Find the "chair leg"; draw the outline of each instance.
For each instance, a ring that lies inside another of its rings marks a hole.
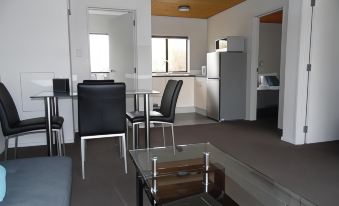
[[[135,144],[136,137],[135,136],[135,124],[132,123],[132,131],[133,145],[133,149],[136,149]]]
[[[61,130],[62,138],[62,142],[63,156],[66,156],[65,139],[63,126]]]
[[[120,136],[119,141],[120,154],[120,158],[124,157],[123,156],[122,151],[122,139]]]
[[[126,145],[127,149],[129,146],[129,124],[127,123],[129,123],[127,119],[126,120]]]
[[[58,152],[58,156],[63,156],[62,149],[62,139],[61,141],[62,137],[61,138],[62,134],[61,136],[61,131],[60,129],[57,133],[56,131],[57,136],[56,137]]]
[[[7,161],[8,155],[8,141],[9,141],[7,137],[5,137],[5,161]]]
[[[52,139],[53,144],[52,142],[53,146],[56,142],[56,139],[57,135],[56,137],[56,132],[52,131],[52,135],[53,133],[52,137],[53,141]]]
[[[173,143],[173,147],[175,147],[175,143],[174,130],[174,125],[172,122],[171,124],[172,138]]]
[[[125,168],[125,172],[127,175],[127,162],[126,147],[126,138],[124,133],[123,136],[120,138],[122,138],[123,150],[124,162]]]
[[[85,179],[85,168],[83,167],[85,167],[84,163],[85,165],[85,139],[82,139],[81,137],[81,156],[82,172],[82,178]]]
[[[55,135],[53,135],[55,139],[56,148],[57,150],[56,149],[57,155],[58,156],[60,156],[60,148],[59,144],[60,140],[59,142],[60,136],[59,138],[59,133],[58,133],[53,130],[53,134]]]
[[[17,154],[18,140],[18,136],[16,136],[15,138],[15,142],[14,155],[15,160],[17,158]]]
[[[163,136],[164,148],[166,146],[165,133],[164,123],[163,125],[162,123],[162,128]]]

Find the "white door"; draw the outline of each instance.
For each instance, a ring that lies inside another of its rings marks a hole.
[[[339,26],[338,22],[339,16],[339,0],[317,0],[314,9],[314,15],[312,41],[311,56],[312,71],[310,71],[308,113],[308,131],[306,141],[310,143],[315,142],[334,140],[339,138],[339,72]]]

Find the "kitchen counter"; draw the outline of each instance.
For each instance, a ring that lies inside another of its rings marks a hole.
[[[192,74],[188,74],[184,73],[186,74],[152,74],[152,77],[206,77],[206,75],[197,74],[197,75]]]
[[[169,79],[178,80],[182,80],[183,84],[177,101],[176,113],[183,113],[196,112],[205,115],[206,113],[206,80],[207,82],[206,76],[199,74],[172,74],[168,75],[164,74],[157,74],[153,76],[152,81],[152,85],[153,89],[162,92],[157,95],[152,95],[152,102],[160,105],[162,96],[167,83]]]

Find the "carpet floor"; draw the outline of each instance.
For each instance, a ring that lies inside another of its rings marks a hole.
[[[298,146],[291,145],[280,140],[281,133],[268,119],[255,122],[240,121],[201,125],[181,126],[175,127],[176,144],[187,144],[209,142],[264,174],[274,179],[282,185],[312,201],[318,205],[338,205],[339,189],[339,141]],[[67,153],[73,160],[72,206],[109,206],[131,206],[136,205],[135,192],[135,170],[132,162],[128,160],[128,175],[124,173],[123,161],[119,156],[119,150],[118,141],[112,139],[88,140],[86,155],[86,180],[81,179],[80,151],[79,139],[73,144],[67,145]],[[28,148],[19,148],[18,157],[25,157],[40,156],[46,154],[45,147],[32,147]],[[151,128],[151,146],[162,146],[162,128]],[[166,127],[167,144],[171,145],[170,136],[170,129]],[[145,205],[149,205],[145,197]]]

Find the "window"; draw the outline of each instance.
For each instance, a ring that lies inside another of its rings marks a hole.
[[[93,73],[97,73],[110,72],[109,65],[109,35],[105,34],[90,34],[90,56],[91,72]]]
[[[152,37],[152,72],[187,72],[187,59],[188,37]]]

